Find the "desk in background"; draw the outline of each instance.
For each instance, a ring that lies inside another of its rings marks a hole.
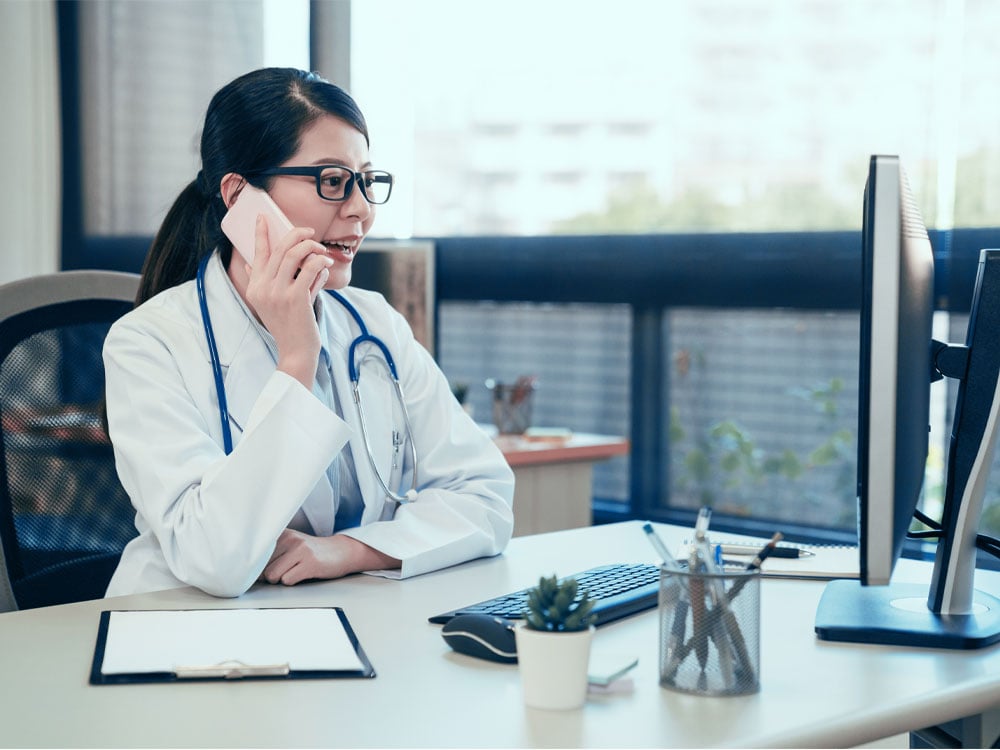
[[[582,710],[546,711],[524,708],[517,667],[478,660],[452,652],[426,617],[534,583],[541,573],[567,574],[610,562],[655,561],[638,521],[516,538],[503,555],[400,581],[361,575],[289,588],[259,584],[240,599],[217,599],[191,588],[0,614],[0,745],[19,747],[660,747],[848,747],[996,709],[1000,702],[1000,646],[968,653],[820,642],[813,633],[813,616],[825,583],[819,581],[768,579],[762,581],[761,691],[755,695],[713,698],[675,693],[658,685],[658,616],[654,609],[597,629],[593,650],[638,655],[632,694],[590,696]],[[376,679],[221,682],[91,686],[88,682],[101,609],[283,607],[337,605],[344,609],[377,673]],[[669,547],[680,543],[688,529],[656,525]],[[979,587],[1000,593],[1000,574],[978,572]],[[901,562],[903,578],[927,574],[929,563]]]
[[[590,526],[592,522],[593,464],[629,452],[629,443],[625,438],[583,433],[573,433],[567,436],[540,439],[506,435],[494,438],[515,474],[514,521],[514,536],[518,536]]]

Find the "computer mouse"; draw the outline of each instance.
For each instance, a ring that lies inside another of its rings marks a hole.
[[[494,616],[482,614],[462,614],[451,618],[443,627],[441,633],[444,640],[456,651],[470,656],[502,663],[517,663],[516,646],[513,621]]]

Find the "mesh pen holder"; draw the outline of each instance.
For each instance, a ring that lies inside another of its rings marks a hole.
[[[531,425],[535,387],[533,383],[520,381],[514,384],[505,384],[487,381],[487,385],[492,392],[492,419],[500,435],[522,435]]]
[[[661,687],[694,694],[718,696],[752,694],[760,689],[760,573],[740,567],[726,567],[713,574],[670,569],[663,566],[660,573],[659,605],[660,627],[659,667]]]

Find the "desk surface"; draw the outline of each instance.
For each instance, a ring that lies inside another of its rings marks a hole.
[[[218,600],[190,588],[0,615],[0,744],[7,746],[345,747],[562,747],[849,746],[983,711],[1000,704],[1000,647],[965,653],[818,642],[813,633],[813,618],[823,582],[765,579],[762,583],[761,691],[757,695],[720,698],[694,697],[660,688],[657,677],[658,619],[654,610],[599,628],[593,649],[638,654],[633,694],[592,696],[581,710],[553,712],[524,708],[516,667],[479,661],[450,651],[426,617],[478,599],[529,585],[541,574],[567,574],[612,561],[654,561],[638,521],[517,538],[504,554],[402,582],[361,575],[286,588],[260,584],[237,600]],[[376,679],[90,686],[88,678],[101,609],[291,606],[343,606],[377,672]],[[678,543],[687,530],[664,526],[659,528],[668,544]],[[999,578],[985,576],[995,593]],[[919,572],[919,563],[900,572]]]
[[[563,438],[528,438],[511,435],[498,436],[494,438],[511,467],[544,464],[603,460],[629,453],[630,444],[628,440],[621,437],[584,433],[573,433]]]

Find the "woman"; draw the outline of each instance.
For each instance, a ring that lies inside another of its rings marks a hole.
[[[349,288],[352,260],[372,225],[377,202],[387,199],[392,176],[371,171],[367,126],[349,94],[313,74],[290,69],[263,69],[240,77],[219,91],[208,106],[201,144],[202,169],[168,213],[145,262],[136,309],[115,324],[105,342],[108,423],[120,477],[137,511],[138,537],[127,546],[107,592],[108,596],[191,585],[217,596],[239,596],[258,580],[289,585],[366,570],[404,578],[504,550],[512,531],[513,474],[490,439],[465,415],[429,354],[415,340],[405,320],[375,293]],[[237,253],[219,228],[222,217],[248,183],[265,190],[295,227],[279,239],[269,238],[263,218],[257,218],[252,266]],[[363,343],[357,353],[365,432],[355,404],[348,368],[349,344],[361,333],[353,312],[323,289],[338,291],[395,359],[408,418],[402,412],[378,350]]]

